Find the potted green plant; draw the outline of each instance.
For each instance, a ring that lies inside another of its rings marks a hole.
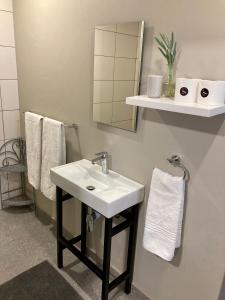
[[[164,93],[166,97],[174,97],[175,92],[174,73],[174,68],[177,51],[177,44],[174,38],[174,33],[172,32],[170,37],[166,34],[159,33],[160,37],[155,37],[155,39],[158,44],[158,48],[167,62],[168,72],[168,80],[165,84],[164,89]]]

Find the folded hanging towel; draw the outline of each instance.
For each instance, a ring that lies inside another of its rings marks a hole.
[[[25,115],[25,125],[26,145],[27,167],[28,177],[28,181],[35,189],[39,189],[40,187],[41,169],[41,160],[42,138],[42,125],[43,117],[40,115],[28,112],[26,112]]]
[[[41,191],[45,196],[51,200],[55,200],[56,196],[56,190],[55,185],[51,182],[50,175],[50,169],[53,167],[67,163],[66,162],[66,153],[65,134],[64,123],[48,118],[44,118],[43,123],[42,146],[42,156],[41,179]]]
[[[153,171],[152,179],[149,196],[146,215],[144,232],[143,245],[145,249],[155,254],[168,261],[173,260],[175,249],[181,246],[181,237],[183,213],[185,186],[185,180],[181,177],[175,177],[156,168]]]

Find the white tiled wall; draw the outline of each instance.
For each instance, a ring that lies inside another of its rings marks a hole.
[[[134,95],[138,93],[139,72],[141,55],[141,47],[140,47],[142,40],[142,29],[139,22],[132,22],[130,23],[126,23],[98,26],[96,26],[95,33],[95,46],[94,55],[95,53],[94,68],[93,115],[94,120],[104,123],[108,123],[114,126],[127,128],[133,124],[136,117],[132,107],[125,104],[126,97]]]
[[[12,80],[17,78],[16,57],[15,54],[15,49],[14,47],[10,47],[0,46],[0,79],[3,80]],[[4,13],[8,13],[10,12],[6,12]]]
[[[18,90],[17,77],[16,57],[15,50],[14,28],[13,21],[13,11],[12,0],[0,0],[0,146],[5,142],[10,139],[15,138],[20,136],[20,123]],[[20,180],[18,176],[10,174],[5,174],[2,179],[2,187],[3,191],[8,191],[9,188],[12,189],[20,186]],[[0,164],[2,159],[2,155],[0,158]],[[10,195],[6,194],[4,198]]]
[[[1,82],[0,80],[1,89],[2,105],[2,109],[5,110],[12,110],[19,109],[19,105],[18,88],[17,80],[2,80]]]
[[[11,13],[7,13],[4,11],[0,11],[0,45],[11,46],[15,46],[14,32],[13,21],[13,14]]]
[[[9,111],[3,111],[3,115],[4,131],[5,139],[7,140],[15,138],[20,136],[20,122],[19,118],[20,118],[19,114],[19,110],[11,110]]]
[[[0,10],[8,11],[9,12],[13,12],[13,7],[12,0],[0,0]]]

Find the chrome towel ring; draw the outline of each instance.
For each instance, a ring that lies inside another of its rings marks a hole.
[[[189,171],[183,164],[181,158],[181,156],[175,154],[175,155],[170,156],[172,157],[167,158],[168,162],[175,167],[181,168],[183,170],[184,174],[183,179],[184,177],[184,180],[188,181],[190,177],[190,175]]]

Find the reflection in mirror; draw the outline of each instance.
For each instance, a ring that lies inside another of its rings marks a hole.
[[[126,97],[136,95],[139,93],[139,88],[142,50],[144,23],[145,22],[142,21],[136,22],[123,23],[99,26],[95,26],[94,71],[93,96],[93,120],[99,122],[107,124],[116,127],[128,130],[135,131],[137,122],[137,108],[126,104]]]

